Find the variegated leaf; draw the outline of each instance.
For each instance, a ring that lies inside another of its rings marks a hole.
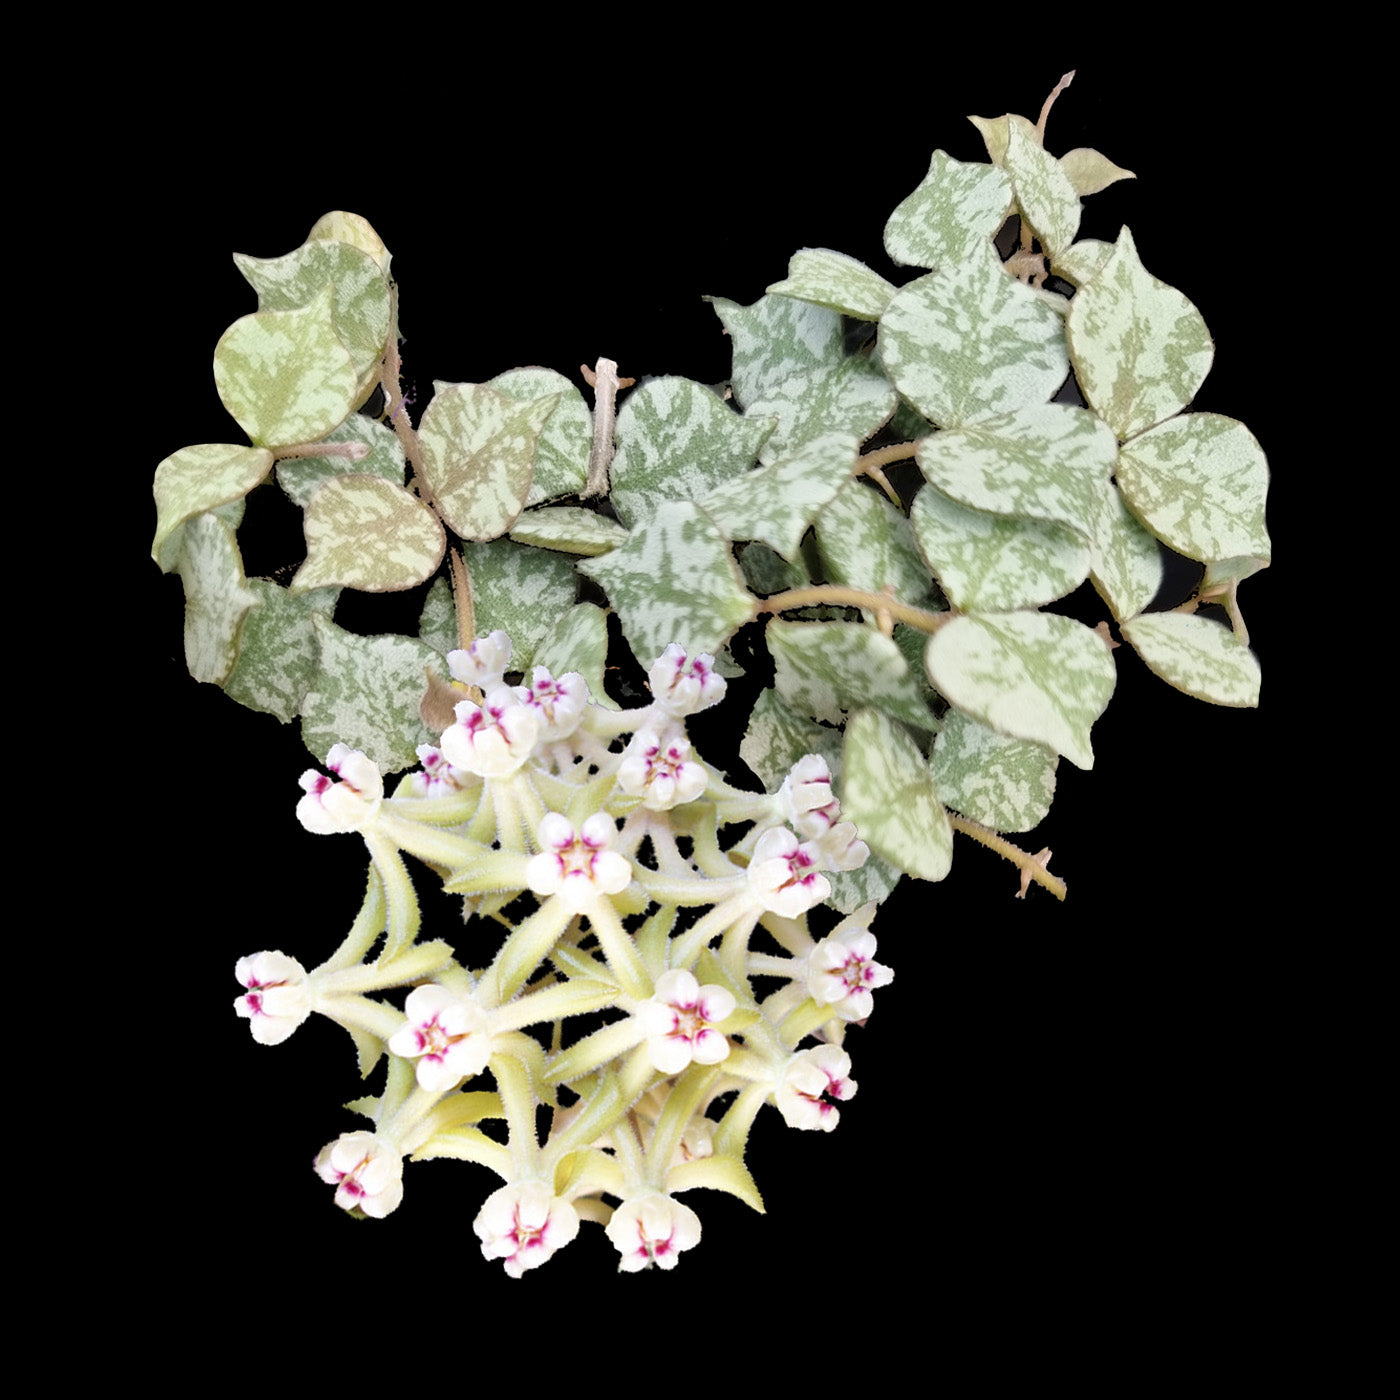
[[[423,416],[419,431],[428,483],[443,519],[465,540],[488,541],[503,535],[519,516],[531,489],[536,450],[544,426],[560,399],[556,393],[523,403],[483,384],[440,385]]]
[[[821,722],[840,725],[850,712],[866,706],[875,707],[916,728],[930,729],[934,726],[921,687],[894,640],[863,624],[831,622],[789,622],[774,618],[767,624],[767,642],[775,664],[775,689],[787,708]]]
[[[1117,443],[1111,430],[1096,415],[1069,405],[1045,404],[990,418],[963,427],[936,433],[918,443],[917,460],[924,477],[953,499],[975,510],[1065,524],[1089,541],[1093,539],[1100,499],[1117,461]]]
[[[1003,164],[1009,142],[1010,114],[1005,114],[996,118],[986,118],[969,115],[968,120],[978,129],[991,162],[998,167]]]
[[[1053,260],[1052,268],[1057,275],[1080,287],[1097,276],[1114,252],[1114,245],[1101,240],[1081,239],[1063,251]]]
[[[747,408],[747,416],[753,420],[776,419],[777,426],[760,448],[760,460],[767,464],[792,455],[809,443],[834,432],[854,434],[859,441],[870,437],[891,417],[899,398],[878,365],[858,354],[836,364],[795,374],[757,399]]]
[[[886,371],[898,391],[935,424],[951,427],[1047,402],[1064,382],[1069,372],[1062,319],[1028,287],[1006,275],[990,243],[973,250],[966,259],[908,284],[891,300],[880,325],[879,352]]]
[[[864,709],[853,714],[845,733],[841,817],[854,823],[861,838],[878,854],[899,869],[920,879],[935,881],[945,878],[952,864],[952,831],[927,763],[902,726],[878,710]]]
[[[439,576],[430,587],[425,597],[420,615],[418,633],[419,639],[444,656],[460,646],[456,609],[451,585],[447,578]]]
[[[1107,641],[1082,624],[1058,615],[1033,612],[959,616],[940,628],[929,640],[925,663],[932,684],[951,704],[1003,734],[1044,744],[1085,770],[1094,764],[1089,729],[1108,703],[1117,677]]]
[[[940,797],[946,806],[999,832],[1024,832],[1036,827],[1047,813],[1054,797],[1057,759],[1053,751],[1039,744],[1005,737],[958,710],[949,710],[929,760]]]
[[[183,527],[179,566],[185,593],[184,638],[187,668],[195,680],[222,685],[236,663],[242,626],[247,612],[258,604],[258,598],[249,588],[243,572],[242,560],[232,528],[217,516],[207,513],[191,518]]]
[[[401,488],[404,482],[405,464],[404,452],[394,432],[383,424],[358,413],[351,415],[322,441],[329,443],[358,444],[366,449],[366,455],[355,459],[344,457],[311,457],[284,459],[277,466],[277,482],[293,502],[304,509],[319,486],[334,477],[351,474],[376,476]]]
[[[312,302],[296,310],[259,312],[239,319],[221,337],[215,349],[214,373],[217,390],[225,406],[255,444],[274,448],[320,441],[356,407],[358,381],[353,360],[337,336],[332,317],[332,290],[326,285]]]
[[[788,589],[805,586],[811,583],[811,578],[803,562],[800,550],[792,564],[785,560],[768,546],[760,542],[754,542],[745,546],[738,555],[743,577],[749,590],[756,595],[766,597]]]
[[[526,502],[529,507],[559,496],[579,493],[585,485],[592,443],[592,414],[578,388],[562,374],[548,369],[532,367],[508,371],[489,380],[489,386],[518,401],[529,402],[558,393],[560,401],[541,431],[535,458],[533,481]]]
[[[346,632],[319,613],[312,615],[319,648],[319,668],[303,702],[302,737],[309,750],[322,762],[332,746],[340,741],[366,754],[386,774],[417,765],[416,747],[439,739],[424,725],[418,707],[426,688],[424,670],[429,667],[445,681],[449,679],[445,658],[417,639],[395,635],[365,637]]]
[[[735,415],[712,390],[691,380],[666,376],[641,386],[630,395],[617,415],[617,450],[611,468],[611,501],[621,522],[630,529],[648,520],[660,505],[679,500],[699,501],[717,486],[748,472],[773,424]]]
[[[1130,512],[1116,487],[1109,484],[1101,496],[1099,517],[1092,554],[1091,577],[1096,589],[1108,604],[1117,620],[1131,617],[1144,610],[1154,599],[1163,582],[1164,570],[1161,550],[1157,540]]]
[[[927,268],[945,268],[965,261],[977,245],[988,244],[1004,221],[1011,202],[1011,183],[1004,172],[990,165],[958,162],[939,149],[933,153],[929,171],[917,189],[895,209],[884,229],[884,246],[894,263]]]
[[[510,538],[524,544],[574,555],[597,556],[616,548],[627,539],[627,531],[613,519],[582,507],[549,506],[526,510],[510,530]]]
[[[163,547],[185,521],[229,502],[241,499],[266,477],[275,458],[265,449],[225,444],[202,444],[186,447],[161,462],[156,470],[153,489],[158,516],[151,557],[168,573],[175,568],[178,556]]]
[[[485,636],[495,629],[506,631],[513,641],[511,669],[528,671],[535,663],[535,652],[559,618],[573,607],[577,593],[577,583],[571,559],[559,553],[537,549],[508,538],[463,547],[463,557],[470,575],[477,636]]]
[[[598,558],[579,562],[578,569],[600,583],[620,617],[633,654],[647,667],[672,643],[679,643],[690,653],[716,653],[730,636],[753,616],[754,600],[744,589],[728,542],[711,519],[692,503],[679,501],[662,505],[645,524],[633,530],[624,546]]]
[[[1011,178],[1018,208],[1037,236],[1044,251],[1051,256],[1071,246],[1080,221],[1080,201],[1069,176],[1059,161],[1044,149],[1033,125],[1023,117],[1012,115],[1010,121],[1004,165]]]
[[[1005,611],[1042,605],[1071,593],[1088,575],[1091,558],[1089,541],[1063,524],[994,515],[970,509],[950,499],[930,483],[919,490],[911,509],[910,524],[924,557],[950,602],[960,610]]]
[[[293,593],[328,587],[349,587],[370,592],[397,591],[412,587],[431,576],[441,562],[446,542],[440,519],[418,498],[402,487],[372,475],[343,475],[328,480],[314,493],[305,510],[304,523],[308,554],[291,583]]]
[[[608,640],[606,614],[592,603],[578,603],[555,617],[552,625],[536,649],[532,664],[546,666],[556,679],[569,672],[579,672],[588,686],[591,700],[610,708],[619,708],[605,691],[606,656]]]
[[[855,480],[845,485],[819,516],[815,526],[818,548],[830,582],[879,593],[889,586],[898,600],[920,606],[931,592],[931,580],[912,533],[909,521],[883,494],[866,482]]]
[[[877,321],[895,290],[894,286],[861,262],[844,254],[827,249],[802,249],[790,259],[787,278],[768,287],[767,294],[786,296],[814,303],[866,321]]]
[[[1259,704],[1261,669],[1256,656],[1226,627],[1201,616],[1176,613],[1159,613],[1142,615],[1122,624],[1122,633],[1152,671],[1174,687],[1197,698],[1222,706],[1255,707]]]
[[[833,368],[845,358],[844,339],[840,314],[830,309],[785,297],[766,296],[747,307],[719,298],[710,298],[732,343],[733,357],[731,377],[735,400],[743,407],[778,390],[786,380],[799,373],[821,367]]]
[[[343,211],[331,211],[319,219],[307,235],[307,241],[327,239],[350,244],[372,256],[386,277],[390,272],[391,255],[378,234],[363,216]]]
[[[331,619],[340,590],[331,588],[294,595],[267,580],[249,580],[249,589],[259,601],[244,621],[237,662],[224,687],[229,696],[250,709],[275,715],[284,724],[297,717],[317,671],[319,652],[312,615]]]
[[[1112,256],[1100,272],[1074,296],[1065,328],[1077,380],[1088,402],[1109,424],[1123,441],[1179,412],[1195,396],[1213,361],[1213,344],[1201,315],[1182,293],[1151,276],[1141,264],[1129,228],[1123,227]]]
[[[1167,544],[1188,557],[1204,562],[1238,556],[1271,557],[1271,545],[1264,516],[1269,469],[1261,446],[1242,422],[1215,414],[1196,413],[1180,416],[1124,444],[1117,476],[1119,487],[1132,510]]]
[[[835,433],[808,443],[791,456],[732,479],[709,492],[699,503],[730,540],[760,540],[786,559],[795,559],[803,536],[825,506],[852,477],[858,453],[859,441],[850,434]]]

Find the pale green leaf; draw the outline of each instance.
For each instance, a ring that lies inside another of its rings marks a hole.
[[[729,540],[758,540],[767,544],[785,559],[793,559],[806,532],[825,506],[854,474],[859,445],[854,435],[837,433],[809,442],[790,457],[736,477],[712,490],[699,503]]]
[[[802,249],[790,259],[787,278],[766,288],[768,295],[782,295],[818,304],[862,320],[877,321],[896,288],[865,265],[847,255],[827,249]]]
[[[854,480],[846,484],[817,519],[815,527],[819,553],[830,582],[879,593],[889,586],[897,599],[915,606],[923,605],[932,588],[928,569],[920,555],[908,520],[896,506],[866,481]]]
[[[1057,761],[1055,754],[1043,745],[1000,735],[959,710],[949,710],[929,760],[940,798],[948,807],[999,832],[1023,832],[1034,828],[1046,816],[1054,796]]]
[[[732,412],[711,389],[688,379],[665,376],[648,382],[630,394],[618,414],[616,433],[618,448],[611,467],[611,502],[621,522],[630,529],[648,520],[660,505],[678,501],[699,501],[720,485],[750,470],[761,446],[772,430],[772,423],[747,419]]]
[[[633,653],[644,666],[650,666],[672,642],[681,644],[689,654],[716,653],[728,638],[753,616],[754,600],[744,589],[728,542],[714,523],[693,503],[679,501],[662,505],[645,524],[632,531],[625,545],[599,558],[579,562],[577,568],[599,582],[618,613]]]
[[[311,615],[319,646],[319,666],[303,702],[302,737],[311,753],[322,761],[333,745],[342,742],[366,754],[386,774],[417,765],[416,746],[436,742],[440,736],[430,731],[420,717],[419,706],[426,689],[425,668],[430,668],[445,681],[449,680],[446,662],[437,651],[416,639],[395,635],[364,637],[342,630],[319,613]]]
[[[1090,728],[1106,706],[1114,688],[1116,673],[1107,642],[1084,625],[1056,614],[1017,612],[991,615],[964,615],[946,623],[930,639],[926,654],[926,668],[933,685],[951,704],[1002,734],[1047,745],[1084,770],[1093,766]]]
[[[1096,239],[1081,239],[1063,251],[1053,260],[1052,267],[1054,272],[1080,288],[1099,274],[1113,254],[1115,245]]]
[[[909,522],[928,566],[936,576],[948,600],[958,609],[996,612],[1039,606],[1069,594],[1087,577],[1091,560],[1090,543],[1079,533],[1062,524],[994,515],[962,506],[930,484],[920,489],[913,503]]]
[[[523,403],[484,384],[440,385],[419,426],[427,482],[441,514],[453,531],[465,540],[488,541],[503,535],[519,516],[531,489],[536,450],[543,427],[560,399],[557,393]]]
[[[790,622],[775,618],[768,623],[766,637],[775,665],[775,687],[784,704],[795,712],[829,724],[842,724],[849,713],[865,706],[875,707],[912,726],[925,729],[934,727],[921,686],[894,640],[863,624],[834,622]]]
[[[419,620],[418,638],[444,656],[459,646],[458,626],[451,584],[446,577],[440,577],[434,581],[425,597]]]
[[[892,299],[881,322],[878,353],[894,386],[930,420],[946,428],[1048,402],[1064,382],[1069,372],[1062,319],[1026,286],[1006,275],[990,243],[973,250],[969,258],[909,283]]]
[[[929,268],[943,268],[966,261],[977,245],[988,245],[1004,221],[1011,202],[1011,183],[1004,172],[986,164],[958,162],[939,149],[933,155],[928,173],[915,191],[898,205],[883,230],[885,249],[897,264]]]
[[[1118,166],[1095,149],[1080,147],[1068,152],[1060,158],[1060,164],[1074,189],[1081,198],[1101,191],[1117,181],[1136,178],[1135,173]]]
[[[510,538],[524,544],[574,555],[597,556],[616,548],[626,540],[627,530],[613,519],[582,507],[560,506],[547,506],[528,510],[520,516],[510,531]]]
[[[1070,246],[1078,229],[1080,220],[1080,202],[1070,178],[1058,160],[1045,151],[1033,125],[1023,117],[1012,115],[1010,121],[1004,165],[1011,178],[1017,206],[1039,240],[1043,251],[1052,256]]]
[[[192,518],[184,524],[178,568],[185,592],[184,638],[186,661],[190,674],[199,681],[222,685],[236,663],[244,616],[260,601],[247,585],[238,546],[232,528],[216,515],[206,513]]]
[[[853,714],[845,733],[841,817],[854,823],[861,838],[877,853],[897,868],[922,880],[939,881],[948,875],[952,857],[952,831],[927,763],[903,727],[878,710],[865,709]]]
[[[1185,693],[1214,704],[1236,707],[1255,707],[1259,704],[1261,669],[1257,658],[1228,628],[1201,616],[1176,613],[1159,613],[1142,615],[1122,624],[1121,632],[1155,674]]]
[[[463,547],[463,556],[470,576],[477,636],[485,636],[495,629],[506,631],[513,641],[511,669],[528,671],[535,663],[536,650],[561,616],[572,608],[577,594],[577,581],[571,559],[558,553],[537,549],[506,538]]]
[[[305,510],[304,525],[308,554],[291,583],[293,593],[326,587],[349,587],[370,592],[397,591],[412,587],[433,575],[442,560],[446,539],[438,516],[405,488],[371,475],[343,475],[325,482],[313,495]]]
[[[184,448],[161,462],[156,470],[153,487],[157,511],[157,525],[152,547],[152,557],[168,573],[177,563],[163,547],[185,521],[244,496],[265,478],[272,465],[274,456],[264,449],[225,444],[202,444]]]
[[[531,506],[559,496],[579,493],[585,485],[592,443],[592,414],[579,389],[563,375],[548,369],[531,367],[512,370],[496,376],[488,382],[490,387],[518,401],[528,402],[558,393],[559,401],[540,434],[535,460],[533,481],[525,504]]]
[[[619,708],[605,690],[606,657],[608,640],[606,614],[592,603],[579,603],[554,618],[552,625],[535,650],[534,664],[544,666],[557,678],[570,672],[579,672],[588,686],[591,700],[610,708]]]
[[[366,455],[353,459],[345,457],[311,457],[284,459],[277,464],[277,481],[292,502],[304,509],[317,489],[326,481],[341,475],[373,475],[402,488],[406,466],[404,452],[394,432],[383,424],[356,412],[326,437],[323,442],[357,444],[366,449]]]
[[[391,255],[380,237],[368,221],[362,216],[344,211],[331,211],[319,219],[307,235],[307,241],[326,239],[351,244],[372,257],[387,276],[390,270]]]
[[[732,342],[733,359],[731,376],[734,398],[743,407],[777,391],[784,382],[796,374],[821,367],[833,368],[846,358],[841,316],[838,312],[790,298],[766,296],[747,307],[719,298],[710,298]]]
[[[1143,611],[1155,598],[1165,576],[1161,550],[1156,538],[1129,511],[1116,487],[1110,485],[1101,495],[1099,519],[1092,556],[1091,578],[1097,590],[1112,609],[1115,619],[1121,620]]]
[[[1116,479],[1129,506],[1161,539],[1185,556],[1202,562],[1247,555],[1267,560],[1272,553],[1265,517],[1268,470],[1262,447],[1242,422],[1215,414],[1195,413],[1180,416],[1124,444]]]
[[[745,414],[752,420],[776,419],[777,426],[760,448],[760,460],[767,464],[792,455],[814,440],[836,433],[848,433],[863,441],[874,434],[890,417],[899,399],[879,366],[860,354],[834,364],[796,373],[752,401]]]
[[[968,120],[977,128],[983,139],[984,145],[993,164],[999,166],[1003,163],[1009,142],[1010,122],[1010,114],[1005,114],[996,118],[986,118],[969,115]]]
[[[250,709],[275,715],[284,724],[299,714],[318,667],[319,652],[312,615],[332,616],[339,590],[331,588],[294,595],[267,580],[249,580],[249,589],[261,604],[248,612],[243,625],[237,662],[224,687],[229,696]]]
[[[273,448],[319,441],[349,415],[356,405],[357,379],[353,360],[339,340],[332,321],[332,289],[326,285],[313,302],[297,310],[260,312],[238,319],[221,337],[215,349],[214,373],[217,390],[225,406],[255,444]]]
[[[1109,424],[1122,441],[1172,416],[1192,400],[1209,370],[1213,356],[1213,344],[1201,315],[1182,293],[1151,276],[1141,265],[1129,228],[1123,227],[1112,256],[1100,271],[1073,299],[1066,326],[1071,357],[1078,382],[1088,402]]]

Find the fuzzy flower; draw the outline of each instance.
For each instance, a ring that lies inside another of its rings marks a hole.
[[[579,1231],[579,1217],[568,1201],[554,1197],[549,1187],[539,1180],[505,1185],[487,1198],[473,1224],[474,1231],[482,1241],[482,1253],[486,1259],[502,1258],[507,1275],[518,1278],[525,1271],[543,1264],[552,1254],[572,1241]]]
[[[868,845],[859,839],[854,824],[847,822],[838,822],[824,833],[811,838],[810,845],[817,855],[823,869],[835,871],[847,871],[860,868],[864,865],[870,854]]]
[[[523,704],[509,691],[499,688],[482,707],[466,700],[455,706],[456,722],[442,734],[441,751],[452,765],[484,778],[506,777],[516,772],[529,758],[538,738],[539,718],[535,710]]]
[[[810,843],[801,843],[793,832],[784,827],[774,827],[764,832],[757,842],[747,873],[749,888],[765,909],[787,918],[796,918],[825,900],[831,892],[830,883],[819,872],[824,864],[819,851]]]
[[[383,796],[383,780],[377,765],[364,754],[338,742],[327,756],[326,765],[342,780],[337,782],[314,770],[305,771],[299,781],[306,795],[298,802],[297,815],[303,826],[317,834],[345,833],[364,829],[376,815]]]
[[[314,1162],[315,1170],[323,1180],[336,1186],[335,1203],[348,1211],[359,1210],[365,1217],[382,1218],[397,1208],[403,1197],[402,1160],[397,1150],[368,1131],[346,1133],[320,1151]]]
[[[431,798],[451,796],[476,782],[476,776],[459,769],[450,764],[439,749],[431,745],[424,744],[417,747],[416,752],[424,771],[410,775],[410,787],[414,797]]]
[[[248,990],[246,995],[235,1000],[237,1015],[249,1019],[253,1038],[262,1044],[275,1045],[285,1040],[310,1017],[312,1008],[305,969],[298,961],[278,951],[266,951],[238,960],[235,971],[236,979]]]
[[[656,811],[666,811],[694,800],[703,793],[708,783],[708,774],[702,766],[690,760],[691,747],[680,725],[670,725],[662,735],[649,727],[640,730],[633,736],[617,772],[617,780],[623,791],[632,796],[642,797],[644,807]]]
[[[833,791],[831,775],[826,760],[819,755],[808,754],[797,762],[782,783],[778,795],[779,807],[785,821],[804,837],[815,838],[824,834],[837,822],[840,804]]]
[[[703,1064],[716,1064],[728,1056],[730,1048],[727,1038],[717,1028],[735,1009],[735,1000],[731,993],[716,984],[700,987],[692,972],[676,969],[664,973],[656,982],[653,997],[639,1006],[636,1015],[647,1033],[650,1062],[658,1072],[669,1075],[677,1074],[693,1061]]]
[[[877,940],[867,927],[876,909],[875,902],[863,906],[834,929],[831,934],[817,943],[807,959],[807,988],[812,998],[820,1004],[828,1005],[844,1020],[864,1021],[873,1009],[873,990],[892,982],[894,975],[891,969],[874,961]]]
[[[507,633],[497,629],[484,638],[478,638],[466,649],[452,650],[447,657],[450,672],[456,681],[479,688],[486,696],[502,684],[512,651],[512,643]]]
[[[681,645],[672,643],[649,671],[649,680],[655,703],[672,716],[682,717],[713,706],[722,700],[727,688],[725,680],[714,672],[714,657],[704,653],[689,662]]]
[[[545,667],[535,667],[531,684],[516,690],[521,703],[537,711],[540,743],[554,743],[570,738],[581,722],[589,697],[588,686],[579,672],[567,673],[556,680]]]
[[[391,1036],[387,1044],[391,1053],[406,1059],[417,1059],[416,1076],[419,1086],[430,1092],[446,1093],[462,1079],[474,1077],[485,1068],[493,1048],[486,1014],[471,998],[455,995],[434,983],[415,988],[408,996],[405,1007],[407,1024]]]
[[[839,1112],[831,1100],[846,1101],[855,1094],[858,1085],[848,1078],[851,1063],[848,1055],[837,1046],[826,1044],[796,1054],[789,1060],[775,1088],[775,1102],[788,1126],[801,1129],[832,1131],[839,1120]]]
[[[530,889],[539,896],[559,895],[566,906],[575,912],[584,912],[602,896],[620,893],[628,887],[632,878],[631,864],[621,855],[608,849],[617,833],[614,821],[601,811],[587,818],[578,832],[565,816],[550,812],[541,821],[537,837],[543,850],[527,863],[525,875]]]
[[[690,1208],[662,1193],[654,1192],[625,1202],[615,1210],[604,1231],[621,1255],[620,1272],[636,1272],[655,1265],[666,1271],[674,1268],[680,1252],[699,1243],[701,1236],[700,1219]]]

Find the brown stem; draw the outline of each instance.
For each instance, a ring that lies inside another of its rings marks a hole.
[[[935,613],[899,602],[886,592],[874,592],[840,585],[820,584],[787,590],[756,602],[756,613],[773,613],[805,607],[824,605],[856,607],[887,615],[893,621],[900,621],[921,631],[932,633],[952,618],[949,612]]]
[[[432,493],[427,481],[421,444],[408,415],[400,383],[401,363],[398,351],[397,330],[397,285],[391,288],[390,324],[391,328],[381,373],[381,385],[387,402],[390,422],[412,470],[411,486],[417,490],[424,501],[435,509]]]
[[[281,460],[296,458],[346,458],[353,462],[363,461],[370,453],[370,447],[362,442],[341,442],[339,443],[310,443],[278,448],[275,453],[276,459]]]
[[[1049,860],[1049,851],[1043,852],[1040,857],[1030,855],[988,827],[951,812],[947,816],[952,828],[972,837],[1018,866],[1022,873],[1023,887],[1027,880],[1032,880],[1048,889],[1060,902],[1065,900],[1067,892],[1065,882],[1050,874],[1042,862]]]

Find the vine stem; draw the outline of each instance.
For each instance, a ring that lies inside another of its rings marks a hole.
[[[756,613],[760,614],[820,605],[848,606],[868,609],[927,633],[932,633],[952,618],[949,612],[936,613],[901,603],[890,594],[831,584],[821,584],[788,590],[757,601]]]
[[[381,386],[385,395],[391,425],[413,470],[413,483],[428,505],[434,505],[432,494],[427,482],[421,443],[404,409],[405,401],[400,383],[401,363],[398,350],[397,327],[397,285],[391,288],[390,330],[381,372]]]
[[[1064,902],[1068,890],[1063,880],[1050,874],[1039,857],[1030,855],[988,827],[949,811],[948,819],[952,828],[965,834],[985,845],[1016,865],[1022,872],[1023,881],[1032,880],[1048,889],[1057,899]],[[1049,852],[1043,852],[1044,859],[1048,862]]]

